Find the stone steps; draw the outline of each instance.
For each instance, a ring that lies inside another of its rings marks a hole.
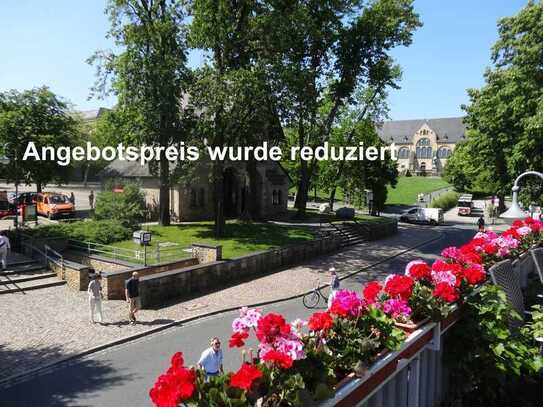
[[[6,270],[0,272],[0,276],[7,276],[26,273],[30,273],[41,270],[43,269],[43,265],[38,264],[35,262],[28,262],[24,264],[8,264]]]
[[[58,286],[66,284],[66,282],[59,279],[52,273],[43,273],[46,274],[53,274],[53,276],[47,275],[37,279],[14,281],[9,282],[4,281],[0,282],[0,295],[3,294],[22,292],[50,287]]]

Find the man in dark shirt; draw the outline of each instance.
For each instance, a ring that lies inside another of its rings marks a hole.
[[[137,272],[132,272],[132,278],[126,281],[125,286],[125,294],[127,302],[129,306],[129,319],[131,324],[136,324],[136,318],[135,313],[139,310],[140,306],[139,297],[139,282],[138,278],[139,276]]]

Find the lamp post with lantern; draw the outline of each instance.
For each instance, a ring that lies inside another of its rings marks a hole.
[[[512,201],[511,205],[508,210],[499,216],[503,219],[509,224],[518,219],[521,219],[529,215],[525,211],[521,209],[518,203],[518,192],[521,188],[517,185],[521,178],[530,175],[535,175],[539,177],[543,180],[543,173],[538,172],[534,171],[527,171],[520,175],[515,179],[514,184],[512,188]]]

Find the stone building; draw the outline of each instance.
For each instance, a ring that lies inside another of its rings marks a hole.
[[[170,211],[181,221],[207,220],[213,218],[213,209],[212,184],[208,181],[211,168],[210,162],[200,160],[192,176],[189,187],[178,183],[170,188]],[[257,162],[257,198],[256,207],[260,217],[267,218],[287,212],[289,180],[289,175],[279,163],[274,161]],[[103,184],[109,179],[117,179],[134,181],[141,185],[141,189],[145,194],[147,206],[151,209],[158,208],[159,196],[159,178],[151,173],[148,165],[141,166],[139,162],[133,162],[114,160],[100,173]],[[249,196],[249,180],[244,162],[226,162],[224,186],[225,205],[224,210],[226,218],[238,218],[247,208]]]
[[[413,175],[441,175],[448,158],[454,149],[456,144],[465,138],[466,127],[463,122],[463,117],[455,117],[451,118],[385,121],[378,129],[378,133],[382,140],[388,144],[394,143],[397,149],[398,163],[398,171],[403,175],[408,171]]]

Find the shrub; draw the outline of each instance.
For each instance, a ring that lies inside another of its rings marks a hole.
[[[431,208],[440,208],[445,211],[454,207],[455,207],[458,201],[459,194],[453,191],[449,191],[442,194],[437,198],[432,201],[430,205]]]
[[[94,218],[98,220],[117,220],[124,226],[131,229],[136,229],[140,222],[144,221],[145,213],[145,199],[144,195],[140,190],[138,186],[134,184],[128,184],[123,187],[123,192],[118,192],[108,191],[102,192],[97,195]]]
[[[91,220],[78,222],[43,226],[27,230],[26,233],[37,239],[60,237],[77,240],[94,242],[104,244],[109,244],[116,241],[125,240],[131,238],[131,229],[125,227],[119,221],[113,220]]]

